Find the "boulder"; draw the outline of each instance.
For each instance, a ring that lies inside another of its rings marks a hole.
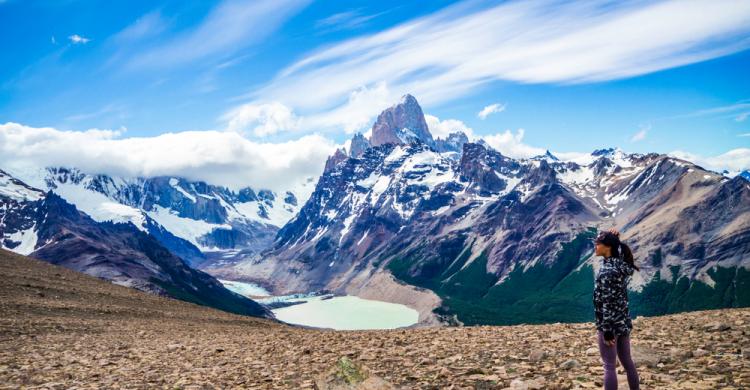
[[[316,389],[321,390],[384,390],[395,389],[395,387],[381,378],[372,374],[367,367],[344,356],[339,358],[333,367],[329,371],[318,376],[315,381]]]

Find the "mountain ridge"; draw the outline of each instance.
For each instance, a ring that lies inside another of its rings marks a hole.
[[[97,222],[52,191],[44,192],[29,186],[17,179],[10,177],[5,171],[0,171],[0,180],[4,185],[0,191],[0,247],[5,248],[124,286],[159,295],[168,296],[241,314],[274,318],[270,310],[254,301],[229,291],[212,276],[192,268],[181,258],[175,255],[159,243],[155,237],[145,232],[132,223]]]
[[[684,160],[657,153],[626,153],[615,147],[595,150],[579,162],[558,160],[549,152],[539,158],[515,159],[503,155],[484,142],[464,142],[458,161],[437,151],[431,136],[391,138],[351,155],[338,151],[336,159],[322,174],[311,197],[296,216],[278,231],[272,247],[231,266],[207,269],[215,274],[267,283],[278,293],[325,289],[354,294],[369,294],[372,289],[383,290],[382,282],[392,277],[413,286],[412,294],[423,297],[425,302],[433,302],[436,291],[443,304],[419,315],[423,324],[447,320],[440,315],[461,312],[466,320],[473,314],[443,305],[452,296],[466,294],[475,287],[464,287],[466,282],[482,284],[482,296],[506,282],[517,269],[528,271],[539,265],[554,267],[567,246],[588,236],[591,230],[617,227],[644,267],[634,279],[630,290],[641,294],[646,286],[657,284],[677,265],[676,281],[686,278],[690,286],[713,285],[717,282],[711,275],[715,267],[745,270],[750,264],[746,253],[750,252],[750,187],[739,177],[731,179]],[[692,225],[692,232],[685,229],[683,209],[693,210],[699,220],[712,212],[701,199],[717,199],[735,205],[723,220]],[[571,266],[560,268],[560,279],[596,270],[590,242],[581,242],[576,257],[564,261]],[[403,115],[419,116],[422,110],[398,108],[412,101],[407,97],[384,113],[400,112],[399,122],[375,123],[393,135],[400,123],[420,123],[419,119]],[[736,297],[730,302],[712,304],[748,305],[744,298]],[[586,294],[577,294],[569,304],[579,306]],[[448,288],[453,278],[464,279],[464,284]],[[738,273],[736,282],[745,283],[746,273]],[[388,297],[398,303],[404,303],[405,297]],[[643,310],[652,310],[642,298]],[[546,320],[555,321],[557,314],[551,314]],[[539,286],[549,290],[555,286]],[[361,147],[366,139],[357,141]]]

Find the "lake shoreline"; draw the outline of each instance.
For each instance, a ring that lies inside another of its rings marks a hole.
[[[357,296],[336,294],[330,291],[319,291],[278,296],[273,296],[259,284],[219,279],[221,283],[231,291],[255,300],[271,309],[278,320],[291,324],[324,329],[348,330],[393,329],[413,327],[418,321],[419,315],[418,311],[406,305],[377,300],[361,298]]]

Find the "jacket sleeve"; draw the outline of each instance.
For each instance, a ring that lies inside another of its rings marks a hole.
[[[616,312],[617,308],[618,290],[617,291],[618,277],[614,272],[605,272],[600,276],[601,290],[601,303],[602,321],[601,328],[605,340],[610,340],[614,339],[614,332]]]

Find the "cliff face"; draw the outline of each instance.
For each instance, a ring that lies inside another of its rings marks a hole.
[[[414,140],[418,140],[430,146],[435,146],[434,141],[426,123],[422,109],[415,98],[411,95],[406,94],[399,103],[383,111],[377,118],[373,126],[370,141],[371,146],[378,146],[390,143],[394,144],[407,143]]]

